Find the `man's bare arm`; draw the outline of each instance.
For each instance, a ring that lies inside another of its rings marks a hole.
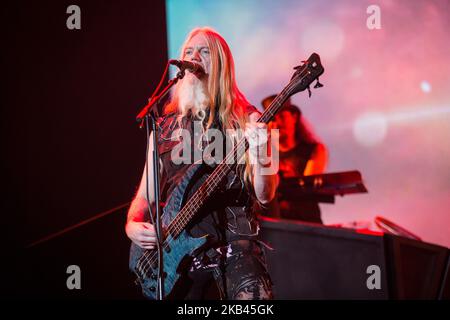
[[[154,249],[156,241],[154,226],[151,223],[145,222],[145,213],[148,212],[147,191],[147,168],[145,165],[140,184],[135,197],[132,202],[129,209],[125,229],[127,236],[137,245],[145,249]],[[152,155],[153,145],[153,133],[150,136],[150,145],[148,155],[148,164],[149,168],[148,173],[148,193],[150,201],[150,205],[154,203],[154,198],[153,173],[152,169],[153,165]]]
[[[148,211],[147,196],[147,166],[144,166],[144,168],[140,183],[135,197],[132,202],[130,208],[128,212],[128,216],[127,221],[134,221],[143,222],[145,212]],[[149,150],[147,155],[148,159],[148,168],[149,166],[148,175],[148,194],[150,198],[150,203],[154,203],[154,197],[153,174],[153,158],[152,154],[153,146],[153,132],[150,135],[150,143]]]
[[[265,146],[259,148],[258,150],[260,154],[256,155],[256,159],[255,164],[252,165],[253,177],[253,184],[256,197],[261,204],[266,204],[270,202],[275,196],[276,191],[278,184],[278,177],[276,172],[269,174],[265,174],[263,169],[271,166],[272,162],[270,150],[270,141],[268,140]],[[250,115],[249,119],[252,124],[251,127],[255,128],[255,126],[259,128],[264,128],[268,129],[266,124],[256,122],[259,117],[259,114],[255,112]],[[262,164],[262,158],[266,163]]]
[[[328,158],[328,154],[326,148],[322,143],[318,143],[311,156],[311,158],[307,163],[304,172],[304,176],[318,174],[324,173]]]

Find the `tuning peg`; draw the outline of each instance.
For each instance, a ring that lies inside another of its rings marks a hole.
[[[309,97],[311,97],[312,93],[311,94],[310,86],[307,87]]]
[[[296,70],[304,66],[304,65],[307,61],[304,60],[300,62],[302,63],[302,64],[293,68],[294,69]]]
[[[317,81],[315,85],[314,84],[314,88],[318,88],[323,87],[323,86],[324,85],[319,82],[319,78],[317,78]]]

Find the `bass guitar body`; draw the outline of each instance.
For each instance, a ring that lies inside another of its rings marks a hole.
[[[190,261],[195,251],[201,248],[207,241],[207,237],[195,238],[191,237],[186,230],[182,230],[176,237],[172,237],[171,233],[167,233],[163,243],[164,292],[166,297],[170,297],[173,289],[178,282],[186,266]],[[150,299],[156,299],[157,290],[158,260],[158,255],[157,250],[151,250],[143,249],[132,242],[130,252],[129,268],[137,275],[137,280],[141,286],[144,296]],[[204,166],[200,165],[192,165],[187,171],[179,185],[174,189],[163,210],[162,219],[163,230],[167,230],[167,228],[177,216],[187,199],[195,190],[195,185],[201,185],[201,180],[194,184],[193,183],[204,170]]]

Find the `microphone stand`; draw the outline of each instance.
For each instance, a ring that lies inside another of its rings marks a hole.
[[[164,285],[163,254],[163,236],[160,209],[160,204],[159,163],[158,144],[157,142],[158,136],[155,113],[157,114],[156,108],[159,104],[162,98],[168,93],[170,88],[185,76],[185,70],[181,69],[177,74],[175,78],[171,79],[159,95],[153,97],[154,93],[148,104],[141,110],[136,119],[140,124],[139,128],[143,128],[145,122],[147,130],[147,147],[149,144],[150,132],[153,131],[153,169],[154,195],[156,211],[156,217],[155,221],[156,227],[157,244],[158,254],[158,282],[157,300],[163,300],[164,296]],[[146,166],[147,196],[148,206],[152,220],[151,206],[148,195],[148,165]],[[151,123],[151,131],[150,130],[149,119]],[[148,151],[146,163],[148,164]]]

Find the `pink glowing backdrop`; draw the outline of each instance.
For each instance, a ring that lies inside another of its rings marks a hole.
[[[177,57],[183,39],[192,27],[208,25],[219,31],[228,41],[234,54],[239,85],[250,101],[259,107],[261,99],[269,94],[279,92],[292,75],[292,68],[314,51],[320,54],[326,70],[321,80],[326,87],[314,91],[311,99],[304,93],[293,96],[293,102],[300,106],[315,132],[328,147],[330,156],[326,172],[361,170],[369,193],[339,197],[334,205],[321,205],[323,221],[328,224],[356,221],[371,221],[380,214],[422,237],[425,241],[450,246],[450,65],[450,1],[386,1],[358,1],[354,0],[324,1],[181,1],[167,0],[169,46],[169,57]],[[369,30],[365,22],[370,15],[365,11],[373,3],[381,9],[381,29]]]

